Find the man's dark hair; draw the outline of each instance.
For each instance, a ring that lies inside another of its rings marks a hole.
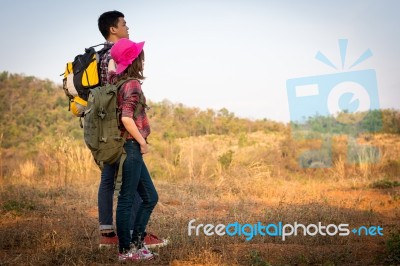
[[[109,38],[110,32],[110,27],[116,27],[118,26],[118,22],[120,17],[124,18],[124,14],[118,11],[114,10],[115,11],[109,11],[102,14],[98,19],[98,26],[99,30],[105,39]]]

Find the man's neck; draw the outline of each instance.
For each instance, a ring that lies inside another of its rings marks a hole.
[[[118,36],[111,35],[107,40],[107,42],[115,43],[121,38],[116,37]]]

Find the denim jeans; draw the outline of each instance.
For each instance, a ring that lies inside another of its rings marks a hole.
[[[98,207],[99,223],[99,227],[100,231],[105,230],[113,230],[113,207],[114,185],[114,178],[119,166],[119,163],[112,164],[114,165],[105,164],[101,174],[101,181],[99,186],[98,195]],[[133,229],[134,222],[136,217],[136,214],[142,201],[138,193],[135,193],[135,196],[132,208],[131,217],[131,229]]]
[[[118,199],[116,214],[117,234],[119,238],[119,248],[121,252],[124,249],[129,249],[131,242],[136,242],[139,236],[143,238],[145,234],[145,230],[151,214],[158,201],[158,195],[151,178],[140,151],[140,145],[135,141],[131,140],[127,140],[124,146],[127,156],[124,162],[121,188]],[[142,202],[137,213],[134,224],[132,237],[130,234],[130,230],[131,224],[130,219],[136,191],[138,192],[142,200]]]

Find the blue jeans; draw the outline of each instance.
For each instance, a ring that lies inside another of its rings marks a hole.
[[[114,178],[119,166],[119,163],[112,164],[114,165],[105,164],[101,174],[101,181],[99,186],[98,195],[98,207],[99,223],[99,227],[100,231],[105,230],[113,230],[113,207],[114,185]],[[142,201],[138,193],[135,193],[135,197],[132,208],[131,217],[132,225],[131,229],[133,229],[134,222],[136,217],[136,214]]]
[[[158,201],[158,195],[151,178],[140,151],[140,145],[135,141],[131,140],[127,140],[124,146],[127,156],[124,162],[121,189],[118,198],[116,214],[117,234],[119,238],[119,246],[120,252],[125,249],[129,249],[131,242],[137,242],[139,237],[143,239],[145,234],[145,230],[151,214]],[[131,225],[130,220],[131,214],[136,192],[138,192],[142,200],[142,202],[137,213],[134,224],[132,237],[130,234],[130,229]]]

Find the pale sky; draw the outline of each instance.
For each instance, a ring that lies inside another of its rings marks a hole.
[[[0,54],[0,70],[35,76],[61,84],[61,76],[66,62],[72,60],[75,55],[83,52],[84,48],[104,41],[97,27],[97,19],[104,11],[115,10],[123,12],[129,28],[130,38],[135,41],[145,41],[146,65],[144,74],[147,78],[142,87],[148,99],[156,102],[165,99],[191,107],[219,109],[224,107],[239,116],[253,119],[266,118],[279,121],[288,121],[290,117],[286,81],[295,78],[339,73],[345,71],[363,53],[370,48],[373,56],[351,69],[352,71],[374,69],[376,73],[380,107],[400,109],[400,77],[399,73],[400,51],[400,1],[394,0],[325,1],[317,0],[296,1],[236,0],[178,0],[114,1],[110,0],[66,1],[47,0],[25,1],[19,0],[7,1],[1,0],[0,21],[3,26]],[[342,68],[338,39],[348,39],[347,54],[344,70]],[[315,59],[318,50],[340,68],[336,70]]]

